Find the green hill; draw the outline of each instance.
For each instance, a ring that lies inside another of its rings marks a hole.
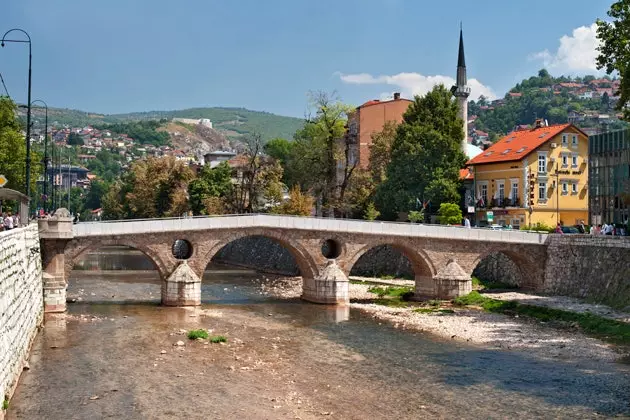
[[[114,124],[123,122],[180,118],[208,118],[213,122],[214,128],[223,132],[228,138],[237,139],[243,135],[255,132],[260,133],[265,140],[280,137],[291,139],[296,131],[303,126],[303,120],[298,118],[281,116],[266,112],[249,110],[242,108],[230,108],[214,107],[212,108],[196,108],[168,111],[155,111],[120,114],[98,114],[69,109],[55,108],[49,109],[49,121],[63,125],[67,124],[73,127],[80,127],[92,124]],[[43,117],[43,110],[37,108],[32,111],[38,117]]]
[[[620,120],[614,107],[616,100],[617,81],[609,78],[598,79],[593,76],[575,77],[553,77],[545,70],[541,70],[537,75],[524,80],[511,89],[504,98],[491,101],[483,99],[469,102],[469,117],[477,116],[473,125],[474,129],[487,132],[491,140],[504,135],[519,125],[530,125],[538,118],[546,119],[550,124],[573,122],[582,129],[602,129],[606,126],[611,129],[624,127],[626,123]]]

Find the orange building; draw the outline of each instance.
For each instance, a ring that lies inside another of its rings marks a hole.
[[[356,111],[349,116],[348,121],[348,134],[350,144],[354,145],[354,161],[358,161],[358,166],[366,169],[369,163],[370,149],[372,142],[372,134],[382,131],[386,122],[390,121],[401,123],[403,119],[403,115],[407,110],[412,101],[407,99],[402,99],[399,93],[395,93],[393,100],[384,101],[376,100],[371,100],[356,108]]]

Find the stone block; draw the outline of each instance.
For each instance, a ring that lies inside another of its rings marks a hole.
[[[166,280],[162,288],[162,304],[166,306],[197,306],[201,304],[201,280],[187,263],[186,261],[182,261],[172,274]]]

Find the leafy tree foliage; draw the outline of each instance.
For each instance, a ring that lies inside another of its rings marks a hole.
[[[450,203],[441,203],[438,211],[439,219],[440,224],[447,225],[457,225],[461,224],[463,218],[461,209],[458,204]]]
[[[21,131],[22,129],[19,119],[17,117],[17,108],[15,103],[9,98],[0,96],[0,174],[6,175],[8,182],[5,187],[24,192],[26,180],[26,143]],[[31,150],[31,191],[36,191],[36,183],[38,175],[42,173],[41,157],[35,150]]]
[[[311,107],[314,111],[314,117],[308,118],[303,128],[296,133],[293,146],[287,162],[286,173],[286,178],[289,185],[300,185],[302,190],[309,190],[320,199],[324,208],[330,208],[338,204],[338,198],[342,199],[356,164],[349,164],[348,146],[345,141],[347,114],[352,111],[352,107],[344,104],[333,96],[321,92],[311,93]],[[337,177],[337,161],[343,161],[347,163],[344,167],[342,176]]]
[[[104,149],[96,153],[96,158],[87,163],[87,167],[91,172],[107,182],[111,182],[120,175],[122,166],[121,167],[120,155],[111,152],[105,149]]]
[[[214,168],[210,168],[210,166],[205,166],[197,178],[191,181],[188,188],[191,210],[196,214],[221,214],[225,212],[225,199],[231,197],[233,193],[233,188],[231,179],[232,170],[227,162],[222,162]]]
[[[462,121],[458,117],[458,106],[449,90],[442,85],[438,85],[423,97],[416,96],[403,117],[403,123],[398,126],[395,139],[392,146],[392,157],[387,169],[387,179],[377,187],[376,204],[383,217],[389,220],[395,219],[398,212],[407,211],[413,208],[418,200],[430,201],[432,205],[437,207],[443,202],[459,202],[459,171],[466,161],[465,156],[461,149],[463,138]]]
[[[301,216],[310,216],[313,209],[314,200],[310,195],[303,193],[300,189],[299,185],[294,185],[289,192],[289,199],[276,207],[272,208],[272,213]]]
[[[68,135],[67,142],[68,145],[79,146],[84,145],[84,140],[78,133],[72,132]]]
[[[375,220],[380,216],[380,212],[376,209],[376,207],[373,202],[369,202],[366,208],[364,215],[364,219],[367,220],[371,221]]]
[[[630,101],[630,50],[627,45],[630,41],[630,0],[621,0],[613,3],[607,14],[613,20],[609,22],[597,19],[597,37],[601,43],[598,49],[599,53],[597,60],[598,69],[604,68],[609,75],[616,71],[619,75],[621,79],[620,90],[620,98],[617,104],[617,109],[623,111],[626,120],[630,119],[630,110],[627,106]]]
[[[276,138],[271,140],[264,145],[264,152],[268,155],[276,160],[280,165],[284,166],[286,163],[291,153],[293,145],[293,142],[283,138]]]
[[[167,120],[142,120],[144,121],[121,122],[110,124],[95,124],[94,126],[102,130],[107,130],[117,134],[126,134],[137,143],[142,144],[150,144],[156,146],[161,146],[169,144],[170,138],[168,132],[158,130]]]
[[[189,182],[195,177],[192,171],[188,166],[172,157],[162,157],[134,162],[128,172],[124,174],[121,180],[116,182],[112,185],[103,199],[103,205],[104,217],[109,219],[120,218],[145,218],[178,216],[185,213],[189,210],[187,193]]]
[[[106,182],[101,181],[97,180],[93,180],[90,185],[85,196],[85,200],[83,206],[84,208],[94,210],[102,207],[102,200],[108,190],[109,186]]]

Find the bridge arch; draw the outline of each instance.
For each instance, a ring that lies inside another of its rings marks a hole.
[[[66,279],[70,279],[70,274],[75,265],[89,253],[106,247],[117,246],[125,246],[139,251],[151,261],[156,268],[162,281],[166,279],[172,270],[169,270],[164,258],[158,251],[144,244],[127,237],[123,239],[116,238],[114,239],[103,239],[105,238],[73,240],[69,243],[64,250],[65,258],[65,265],[64,270]]]
[[[422,277],[427,278],[431,278],[437,273],[436,269],[428,255],[422,250],[417,250],[406,244],[385,240],[383,241],[377,241],[362,247],[347,259],[345,266],[345,270],[348,276],[352,269],[359,260],[362,257],[369,251],[376,248],[384,246],[389,246],[400,253],[408,259],[414,272],[416,278]]]
[[[198,261],[198,266],[202,274],[213,258],[222,248],[231,243],[238,240],[250,237],[263,237],[271,240],[277,243],[289,252],[294,259],[300,273],[303,278],[315,278],[319,272],[316,256],[299,241],[290,238],[277,231],[261,228],[249,229],[246,231],[237,231],[231,232],[229,236],[223,238],[211,246],[205,253],[201,253],[197,255]]]
[[[530,272],[529,268],[533,264],[529,257],[523,254],[506,249],[491,248],[480,254],[473,262],[472,267],[471,275],[478,274],[487,276],[484,280],[506,284],[519,287],[527,287],[528,283],[526,278],[525,273]]]

